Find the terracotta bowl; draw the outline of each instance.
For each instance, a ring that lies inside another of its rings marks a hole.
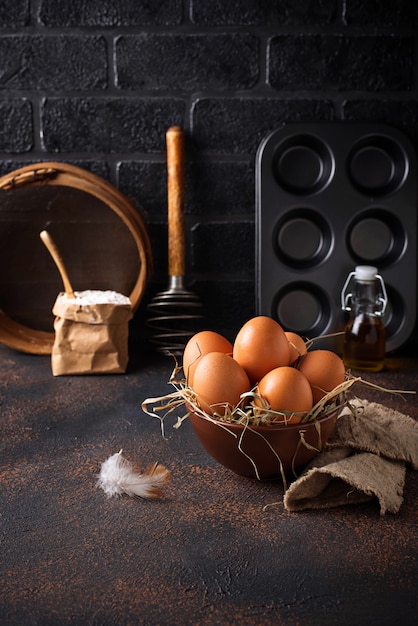
[[[340,408],[315,423],[243,427],[244,425],[221,422],[193,413],[189,417],[194,431],[200,442],[207,452],[218,462],[239,475],[264,479],[272,479],[281,477],[280,460],[285,474],[289,474],[305,465],[316,456],[323,447],[334,429]],[[301,440],[301,432],[305,441],[315,449],[305,446]]]

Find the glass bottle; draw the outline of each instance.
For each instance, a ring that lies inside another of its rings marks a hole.
[[[372,372],[380,371],[384,366],[386,338],[385,328],[382,319],[387,303],[387,296],[384,282],[376,267],[370,266],[357,266],[354,271],[349,274],[342,291],[341,297],[343,310],[350,312],[350,317],[345,329],[343,347],[343,357],[344,363],[347,368]]]

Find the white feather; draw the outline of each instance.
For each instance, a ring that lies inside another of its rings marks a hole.
[[[150,466],[143,472],[139,471],[135,471],[133,464],[128,460],[122,456],[122,449],[118,453],[114,454],[102,463],[101,469],[96,486],[100,487],[104,490],[108,497],[119,495],[126,494],[132,497],[147,498],[154,498],[163,495],[162,488],[168,484],[170,479],[170,472],[163,466],[157,463]]]

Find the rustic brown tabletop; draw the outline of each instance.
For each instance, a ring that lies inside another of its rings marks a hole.
[[[133,352],[127,374],[108,376],[52,377],[49,357],[25,355],[0,345],[0,625],[48,624],[137,625],[236,625],[375,625],[415,624],[417,615],[417,552],[418,486],[416,473],[408,467],[402,507],[397,515],[380,516],[377,502],[336,508],[331,510],[288,513],[282,505],[283,489],[279,481],[260,482],[235,475],[212,460],[200,446],[187,420],[179,430],[168,428],[168,440],[162,438],[158,421],[142,413],[141,402],[146,398],[167,393],[172,361]],[[121,449],[128,459],[145,464],[159,461],[171,471],[172,480],[163,499],[144,501],[127,497],[109,498],[95,486],[102,461]],[[418,363],[417,359],[390,359],[384,372],[366,377],[388,388],[418,390]],[[361,395],[393,407],[418,419],[418,397],[405,395],[405,400],[367,388]]]

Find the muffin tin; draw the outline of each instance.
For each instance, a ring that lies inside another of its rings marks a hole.
[[[260,145],[256,160],[256,297],[258,314],[272,315],[286,329],[310,338],[337,333],[344,329],[347,318],[340,305],[341,291],[348,273],[358,264],[376,265],[384,279],[389,300],[384,319],[387,335],[387,352],[395,351],[406,342],[414,329],[416,314],[417,266],[417,169],[416,156],[411,143],[403,133],[386,125],[324,122],[315,124],[287,124],[268,135]],[[341,336],[320,339],[314,345],[339,351],[341,347]]]

